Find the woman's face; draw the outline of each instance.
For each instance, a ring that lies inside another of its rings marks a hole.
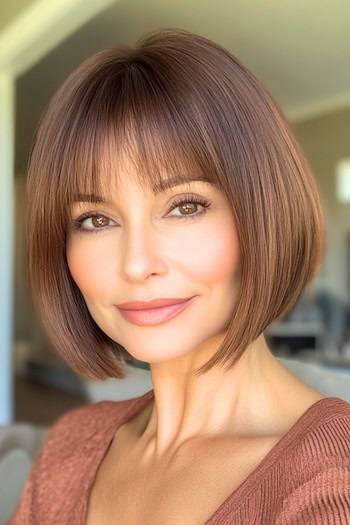
[[[162,192],[154,192],[152,188],[145,193],[140,185],[134,182],[134,174],[124,172],[122,189],[116,192],[110,191],[109,203],[76,202],[72,209],[72,221],[81,228],[69,230],[67,241],[67,260],[70,271],[85,300],[91,315],[97,324],[110,338],[123,346],[135,359],[151,363],[174,359],[204,346],[227,329],[236,297],[236,289],[239,270],[239,249],[233,219],[227,198],[211,183],[200,181],[193,181],[190,188],[185,184],[174,186]],[[194,296],[192,302],[176,316],[161,323],[148,326],[137,325],[124,318],[116,304],[128,301],[141,300],[148,301],[155,298],[185,298]],[[95,217],[81,218],[86,214],[95,213]]]

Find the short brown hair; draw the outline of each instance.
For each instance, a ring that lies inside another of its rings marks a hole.
[[[186,178],[194,170],[205,175],[225,193],[229,201],[237,229],[241,258],[241,281],[231,322],[222,344],[213,357],[196,372],[203,373],[215,365],[228,362],[227,370],[232,368],[250,344],[274,321],[289,312],[305,288],[319,271],[325,250],[325,225],[314,175],[282,112],[273,99],[252,73],[224,48],[205,38],[183,30],[165,29],[147,34],[133,46],[121,45],[99,52],[88,59],[70,74],[53,98],[41,119],[30,155],[28,174],[28,218],[29,274],[33,299],[45,329],[53,345],[75,372],[86,378],[125,378],[125,358],[130,355],[124,348],[105,334],[92,319],[81,293],[70,274],[66,258],[66,242],[71,204],[78,192],[101,192],[101,175],[115,178],[123,150],[136,163],[141,184],[160,183],[165,169]]]

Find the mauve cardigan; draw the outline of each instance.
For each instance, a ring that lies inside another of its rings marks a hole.
[[[350,403],[336,397],[322,398],[311,406],[279,441],[241,485],[227,498],[205,524],[271,525],[350,525]],[[20,499],[8,525],[84,525],[89,495],[96,473],[118,427],[127,421],[152,399],[155,392],[151,390],[143,395],[129,400],[117,401],[104,401],[69,411],[54,423],[42,448],[34,462]]]

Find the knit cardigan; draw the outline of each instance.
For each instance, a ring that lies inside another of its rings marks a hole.
[[[270,451],[249,476],[230,495],[207,521],[206,525],[222,524],[253,525],[350,525],[350,403],[337,397],[322,398],[308,408],[298,420]],[[35,459],[20,499],[8,525],[85,525],[89,495],[98,469],[110,445],[116,430],[133,416],[155,396],[152,390],[139,397],[121,401],[104,401],[74,409],[61,416],[52,426],[41,450]]]

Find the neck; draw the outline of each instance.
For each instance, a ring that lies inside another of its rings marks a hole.
[[[199,367],[192,354],[186,355],[176,361],[151,364],[151,372],[154,391],[154,398],[145,408],[139,421],[139,437],[148,451],[147,455],[155,459],[173,454],[180,448],[193,441],[209,439],[230,435],[238,439],[243,436],[252,435],[261,435],[267,427],[267,421],[273,423],[280,394],[281,384],[295,379],[271,353],[262,335],[257,339],[232,370],[225,372],[218,368],[212,369],[206,374],[195,377],[192,372]]]

